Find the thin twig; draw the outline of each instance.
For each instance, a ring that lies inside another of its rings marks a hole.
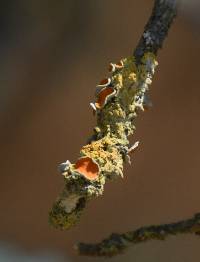
[[[132,244],[137,244],[145,242],[151,240],[165,240],[168,236],[172,235],[183,234],[195,234],[200,235],[200,212],[192,218],[174,223],[142,227],[136,230],[121,234],[114,234],[110,235],[106,240],[105,238],[102,242],[95,244],[91,244],[79,243],[77,246],[80,255],[95,256],[105,256],[110,257],[122,253]]]

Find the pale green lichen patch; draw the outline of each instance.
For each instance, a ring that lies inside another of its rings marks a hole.
[[[80,152],[80,156],[76,164],[72,164],[68,161],[61,165],[60,169],[65,179],[65,187],[58,200],[54,205],[50,213],[50,221],[53,226],[64,229],[68,228],[76,223],[85,204],[90,199],[98,196],[103,193],[104,185],[107,179],[111,179],[119,176],[123,176],[123,162],[127,160],[130,162],[129,154],[131,150],[128,149],[129,142],[127,137],[135,132],[134,120],[138,113],[139,109],[144,110],[145,93],[151,83],[157,62],[153,53],[148,52],[144,54],[139,65],[136,64],[134,57],[124,58],[117,64],[111,63],[110,67],[111,77],[103,79],[97,87],[96,97],[97,95],[97,125],[94,129],[94,134],[87,145],[83,146]]]
[[[54,203],[52,208],[50,212],[49,213],[49,223],[56,228],[62,229],[63,230],[68,229],[77,223],[80,217],[82,211],[85,206],[86,199],[82,198],[81,198],[74,209],[69,213],[67,212],[66,211],[65,207],[63,206],[60,200],[59,200]]]
[[[64,212],[69,213],[75,209],[79,201],[80,197],[81,196],[76,194],[72,194],[67,197],[64,197],[66,198],[60,200],[60,206],[62,206],[62,208],[66,211]]]

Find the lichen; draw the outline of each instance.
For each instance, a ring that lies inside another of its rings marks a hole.
[[[85,206],[86,199],[82,198],[80,198],[79,201],[71,212],[67,212],[65,208],[65,206],[63,206],[61,200],[59,200],[54,203],[52,208],[50,212],[49,213],[49,223],[55,227],[63,230],[68,229],[77,223],[79,220],[82,210]]]
[[[56,227],[63,229],[68,228],[76,223],[87,201],[102,194],[106,180],[115,178],[119,176],[123,177],[123,163],[128,160],[130,162],[129,154],[131,150],[129,150],[129,135],[133,134],[135,129],[134,120],[138,113],[139,109],[144,110],[145,94],[152,79],[157,64],[154,53],[147,52],[143,56],[139,65],[136,64],[134,57],[129,57],[121,60],[117,64],[111,63],[110,68],[111,76],[102,80],[97,87],[96,95],[97,99],[96,104],[92,103],[92,108],[96,110],[97,118],[97,125],[94,129],[94,133],[89,143],[81,148],[80,152],[80,156],[76,163],[72,165],[68,160],[60,166],[60,170],[64,177],[65,181],[65,186],[63,192],[55,203],[50,213],[50,223]],[[87,162],[82,160],[87,158]]]

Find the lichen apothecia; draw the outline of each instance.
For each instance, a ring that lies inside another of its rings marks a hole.
[[[101,81],[97,86],[96,93],[96,101],[90,104],[97,117],[97,125],[94,129],[94,133],[90,139],[90,142],[80,150],[80,156],[74,165],[67,161],[61,164],[59,169],[64,178],[65,184],[64,189],[54,204],[49,214],[49,220],[52,225],[61,229],[67,229],[76,224],[87,201],[93,198],[103,194],[104,186],[106,180],[118,177],[123,177],[123,164],[127,159],[130,164],[130,158],[129,154],[139,145],[137,141],[133,146],[129,147],[129,135],[133,134],[135,129],[134,121],[140,109],[144,110],[145,102],[145,95],[152,80],[157,64],[154,53],[148,52],[143,56],[138,66],[133,56],[123,59],[116,63],[109,63],[109,76]]]

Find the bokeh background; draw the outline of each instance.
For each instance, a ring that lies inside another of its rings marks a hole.
[[[113,232],[121,232],[131,230],[144,225],[166,223],[189,217],[200,210],[200,124],[199,120],[200,110],[200,37],[199,20],[200,14],[199,1],[182,1],[180,12],[158,57],[159,65],[149,95],[153,102],[153,108],[145,113],[140,113],[137,121],[137,130],[131,142],[139,140],[140,146],[132,160],[132,166],[125,166],[125,177],[106,184],[104,196],[90,202],[77,226],[65,232],[51,228],[48,224],[48,211],[63,186],[62,178],[57,171],[57,165],[67,159],[73,162],[77,159],[80,149],[91,134],[96,122],[88,105],[94,98],[95,85],[107,75],[107,66],[110,61],[116,61],[131,54],[141,35],[145,24],[150,14],[153,2],[149,0],[86,0],[38,1],[32,0],[0,1],[0,149],[0,168],[1,172],[0,195],[0,261],[77,261],[105,261],[106,259],[78,257],[72,246],[79,241],[94,242],[99,241]],[[197,236],[187,236],[171,237],[165,242],[153,241],[132,247],[124,255],[109,259],[113,261],[168,262],[200,261],[200,240]]]

